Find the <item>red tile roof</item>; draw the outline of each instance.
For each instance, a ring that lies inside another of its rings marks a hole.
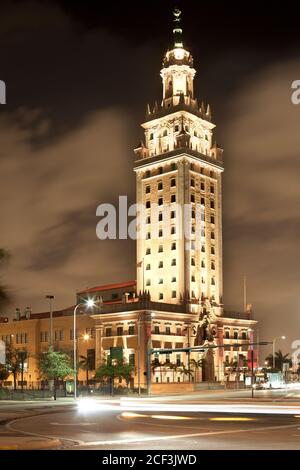
[[[105,291],[115,289],[131,287],[135,287],[136,285],[136,281],[127,281],[127,282],[104,285],[88,288],[84,290],[80,291],[77,292],[77,294],[89,293],[94,292]]]

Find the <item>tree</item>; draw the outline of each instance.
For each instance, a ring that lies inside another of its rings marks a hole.
[[[289,366],[292,366],[292,361],[288,353],[286,354],[282,354],[284,353],[280,350],[279,350],[275,352],[275,369],[279,371],[282,371],[284,362],[289,364]],[[265,359],[266,362],[269,367],[273,368],[273,354],[269,354]]]
[[[130,364],[121,360],[117,360],[113,361],[109,360],[109,361],[105,362],[98,368],[96,372],[95,377],[103,381],[104,380],[109,381],[111,388],[111,393],[113,396],[114,390],[114,384],[115,378],[124,379],[126,382],[128,388],[133,371],[134,367]]]
[[[86,371],[86,383],[87,387],[89,383],[89,371],[92,370],[91,365],[91,361],[89,357],[87,356],[80,355],[79,357],[78,368],[79,368]]]
[[[9,377],[10,373],[6,366],[2,365],[0,365],[0,389],[2,386],[2,382],[6,380]]]
[[[6,365],[7,369],[13,376],[14,386],[14,390],[18,389],[17,388],[17,377],[19,373],[23,370],[24,372],[24,363],[22,360],[23,355],[25,352],[27,357],[27,354],[25,350],[20,351],[19,349],[15,348],[10,344],[6,344]],[[20,355],[20,353],[24,353]]]
[[[65,353],[60,351],[54,351],[50,346],[49,350],[40,357],[39,367],[42,377],[48,380],[54,380],[54,398],[56,401],[56,395],[57,381],[62,380],[74,373],[74,370],[70,366],[70,360],[69,356]]]
[[[188,376],[189,378],[193,377],[193,373],[191,369],[189,368],[187,368],[183,365],[180,370],[180,374],[182,374],[184,379],[185,376]]]
[[[189,363],[189,366],[192,366],[194,370],[195,380],[196,382],[199,381],[199,373],[200,369],[202,370],[205,365],[205,359],[201,359],[195,360],[196,359],[191,359]]]

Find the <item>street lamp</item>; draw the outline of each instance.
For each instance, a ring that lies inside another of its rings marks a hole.
[[[92,299],[88,299],[83,303],[79,303],[75,306],[73,314],[73,349],[74,371],[74,398],[76,401],[77,397],[77,340],[76,335],[77,337],[76,328],[76,316],[78,308],[81,307],[91,308],[95,305],[95,301]]]
[[[275,343],[277,339],[280,339],[285,340],[286,338],[286,336],[282,336],[280,337],[275,337],[273,340],[273,369],[275,369]]]

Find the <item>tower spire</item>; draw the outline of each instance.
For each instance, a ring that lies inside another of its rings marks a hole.
[[[182,37],[181,18],[181,10],[177,8],[174,8],[173,13],[173,21],[174,25],[173,27],[174,43],[174,47],[177,48],[182,48],[183,46]]]

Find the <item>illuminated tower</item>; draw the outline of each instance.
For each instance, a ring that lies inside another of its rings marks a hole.
[[[194,77],[196,72],[193,66],[193,59],[189,51],[183,46],[180,11],[174,10],[174,46],[165,54],[161,73],[163,88],[163,97],[159,106],[156,102],[153,108],[147,107],[146,120],[142,125],[145,137],[140,147],[135,150],[136,159],[135,163],[137,202],[145,207],[143,218],[145,225],[145,236],[137,240],[137,291],[149,291],[151,300],[178,304],[188,301],[191,311],[197,311],[201,298],[209,299],[216,307],[216,312],[221,312],[222,296],[222,200],[221,174],[223,170],[222,157],[222,150],[217,147],[213,138],[214,125],[211,119],[210,107],[199,104],[194,95]],[[186,207],[190,207],[191,225],[187,236],[184,215]],[[169,216],[165,212],[165,208],[169,208]]]

